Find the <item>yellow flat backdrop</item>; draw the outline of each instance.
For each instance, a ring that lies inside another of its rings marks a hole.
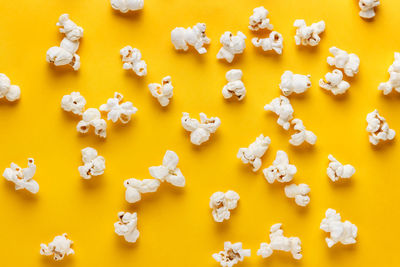
[[[375,148],[368,143],[365,116],[377,107],[393,129],[400,131],[399,95],[384,96],[377,89],[379,83],[388,80],[387,71],[400,44],[399,1],[385,0],[378,9],[376,18],[368,23],[359,17],[358,1],[339,0],[223,1],[145,0],[145,9],[126,16],[114,11],[107,0],[37,1],[0,1],[0,72],[9,76],[13,84],[19,85],[22,91],[21,100],[13,105],[0,100],[0,171],[14,162],[25,168],[28,157],[33,157],[37,165],[36,179],[41,187],[37,195],[14,190],[13,185],[2,178],[0,185],[0,256],[1,266],[69,266],[73,267],[104,266],[218,266],[210,255],[223,249],[223,241],[241,242],[253,252],[240,266],[398,266],[399,234],[399,145],[397,141]],[[261,171],[254,173],[235,156],[239,148],[248,146],[261,133],[270,136],[272,143],[263,160],[263,169],[271,164],[278,150],[287,151],[290,161],[299,168],[293,182],[310,184],[311,189],[311,204],[305,208],[297,207],[293,200],[285,197],[282,184],[268,184]],[[88,101],[86,107],[99,107],[118,90],[140,110],[126,126],[108,122],[107,139],[101,140],[93,134],[81,135],[75,130],[79,117],[68,114],[60,108],[61,97],[73,91],[80,91]],[[277,125],[275,116],[263,110],[263,106],[279,95],[280,76],[286,70],[311,75],[313,85],[304,95],[290,97],[296,116],[318,136],[317,144],[310,148],[295,148],[288,144],[290,134]],[[125,202],[123,181],[128,178],[150,178],[148,167],[160,165],[166,149],[174,150],[180,157],[179,166],[186,178],[187,186],[182,189],[163,184],[157,193],[146,195],[138,205]],[[331,70],[326,61],[331,45],[358,54],[361,60],[360,73],[351,81],[351,88],[344,97],[334,97],[318,87],[318,80]],[[54,68],[45,61],[47,49],[60,43],[62,36],[55,25],[61,13],[69,13],[72,20],[84,28],[84,35],[78,53],[81,58],[81,68],[77,73],[67,68]],[[247,28],[252,9],[263,4],[269,11],[274,28],[284,35],[284,51],[282,56],[264,52],[251,46],[252,33]],[[333,208],[359,227],[358,244],[350,246],[337,245],[329,250],[324,239],[327,235],[318,228],[327,208]],[[301,237],[304,258],[296,262],[289,253],[275,253],[265,260],[256,255],[260,242],[269,242],[268,236],[270,225],[282,222],[285,235]],[[186,53],[174,51],[169,32],[176,26],[191,26],[198,22],[205,22],[211,42],[206,55],[198,55],[193,49]],[[181,112],[188,112],[197,119],[199,112],[221,117],[222,125],[206,144],[199,147],[192,145],[180,122]],[[236,190],[242,199],[228,222],[220,224],[214,223],[208,204],[212,192]],[[309,24],[324,19],[327,26],[320,45],[314,48],[299,48],[295,46],[293,21],[302,18]],[[230,65],[216,59],[221,34],[228,30],[234,32],[240,30],[247,36],[245,52]],[[49,258],[39,255],[39,244],[65,232],[73,240],[76,253],[57,265]],[[80,178],[77,168],[82,164],[80,150],[87,146],[95,147],[106,160],[105,175],[88,180]],[[115,234],[113,225],[120,210],[138,212],[140,237],[136,244],[129,244]],[[225,72],[232,68],[241,68],[244,73],[243,79],[248,93],[242,102],[224,100],[220,91],[226,83]],[[139,48],[148,66],[148,75],[141,79],[132,72],[123,70],[119,50],[126,45]],[[334,184],[327,178],[326,171],[330,152],[341,162],[353,164],[357,171],[350,181]],[[150,94],[147,85],[171,74],[175,95],[167,108],[162,108]]]

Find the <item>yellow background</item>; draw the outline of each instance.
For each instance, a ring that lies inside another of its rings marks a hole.
[[[57,266],[218,266],[210,255],[223,249],[223,241],[241,242],[252,251],[252,257],[246,259],[242,266],[397,266],[400,228],[398,161],[400,154],[397,141],[375,148],[368,143],[365,116],[377,107],[393,129],[400,131],[399,95],[383,96],[377,89],[378,84],[388,79],[387,69],[393,61],[393,53],[399,50],[400,33],[399,1],[385,0],[377,10],[376,18],[369,22],[359,18],[358,1],[338,0],[225,1],[145,0],[144,10],[126,15],[113,11],[108,0],[1,1],[0,5],[0,72],[9,76],[13,84],[20,85],[22,92],[21,100],[13,105],[0,100],[0,167],[2,172],[12,161],[26,168],[27,157],[34,157],[38,168],[35,178],[40,183],[40,192],[36,195],[14,190],[13,185],[3,179],[0,186],[0,254],[1,266],[55,266],[52,259],[39,255],[39,244],[50,242],[54,236],[66,232],[74,242],[75,255],[68,257]],[[285,197],[282,184],[268,184],[260,171],[255,174],[235,157],[238,149],[249,145],[261,133],[271,137],[272,143],[263,160],[263,169],[270,165],[279,149],[287,151],[290,161],[299,168],[293,182],[310,184],[311,189],[311,204],[305,208],[297,207],[293,200]],[[63,111],[60,107],[61,97],[73,91],[80,91],[88,101],[86,107],[99,107],[118,90],[140,110],[126,127],[108,122],[107,139],[101,140],[93,134],[79,135],[75,129],[79,118]],[[276,124],[276,116],[263,110],[263,106],[281,93],[278,87],[281,75],[285,70],[312,75],[313,86],[304,95],[290,97],[296,114],[318,137],[317,145],[310,148],[294,148],[289,145],[290,134]],[[124,198],[123,181],[128,178],[149,178],[148,167],[160,164],[166,149],[174,150],[180,157],[179,165],[188,183],[182,190],[163,183],[157,193],[146,195],[139,204],[128,204]],[[331,96],[318,87],[318,81],[330,69],[325,60],[332,45],[357,54],[361,60],[360,72],[351,82],[351,88],[344,97]],[[78,53],[81,58],[81,69],[76,73],[68,68],[54,68],[45,61],[47,49],[60,43],[62,36],[55,25],[61,13],[69,13],[73,21],[84,28],[84,35]],[[253,47],[249,41],[255,36],[247,28],[252,9],[261,5],[267,7],[273,27],[284,36],[284,51],[282,56],[264,52]],[[327,235],[318,228],[327,208],[333,208],[359,227],[358,244],[351,246],[338,245],[328,250],[324,239]],[[260,243],[269,241],[268,236],[270,225],[282,222],[285,235],[301,237],[304,259],[296,262],[289,253],[275,253],[267,260],[255,255]],[[170,40],[170,31],[177,26],[187,27],[205,21],[211,42],[206,55],[199,55],[193,50],[183,54],[175,51]],[[199,147],[193,146],[179,121],[184,110],[197,118],[199,111],[222,119],[222,125],[207,143]],[[236,190],[242,199],[228,222],[218,224],[213,221],[208,203],[213,191]],[[240,30],[248,37],[245,52],[231,64],[216,61],[220,35],[227,30],[234,32]],[[293,21],[301,17],[309,24],[324,19],[327,26],[320,45],[314,48],[295,47]],[[92,145],[106,160],[106,173],[87,181],[80,178],[77,168],[82,164],[80,149]],[[120,210],[138,212],[140,237],[136,244],[129,244],[114,233],[113,225]],[[225,72],[232,68],[241,68],[244,73],[243,79],[248,93],[242,102],[224,100],[220,91],[226,83]],[[148,67],[148,76],[141,78],[123,69],[118,50],[128,44],[140,49]],[[325,176],[330,152],[341,162],[353,164],[357,171],[350,181],[334,184]],[[162,108],[150,94],[147,85],[152,82],[160,82],[165,75],[171,75],[174,88],[174,96],[168,108]]]

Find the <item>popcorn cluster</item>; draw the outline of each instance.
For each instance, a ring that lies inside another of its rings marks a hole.
[[[73,243],[71,240],[69,240],[66,233],[63,234],[55,237],[52,242],[51,242],[47,245],[42,243],[40,246],[41,247],[40,252],[41,255],[49,256],[53,256],[53,259],[57,261],[61,260],[66,256],[74,254],[74,250],[71,248]]]
[[[86,100],[79,92],[73,92],[69,95],[64,95],[62,99],[61,104],[62,109],[68,112],[71,112],[78,115],[82,115],[83,111],[85,110]]]
[[[242,32],[238,31],[236,36],[231,33],[232,32],[227,31],[221,36],[220,41],[222,45],[222,46],[218,52],[217,55],[217,59],[224,59],[228,62],[231,63],[233,60],[235,55],[238,54],[242,54],[245,48],[245,41],[246,37]]]
[[[115,123],[119,120],[120,121],[124,124],[128,123],[130,120],[132,115],[136,113],[138,109],[137,108],[133,106],[132,102],[127,101],[121,104],[121,103],[123,99],[123,95],[117,92],[114,93],[114,98],[109,98],[106,104],[102,104],[99,109],[100,109],[100,111],[108,112],[107,117],[108,120],[110,120]]]
[[[292,94],[293,93],[299,94],[304,93],[307,89],[311,87],[311,83],[310,79],[311,75],[308,75],[294,74],[290,71],[285,71],[281,77],[281,82],[279,86],[284,96],[288,96]]]
[[[271,111],[275,113],[275,114],[279,116],[277,122],[280,125],[287,131],[290,127],[290,122],[293,118],[293,111],[294,113],[293,107],[292,107],[288,98],[284,96],[280,96],[280,97],[273,99],[270,104],[265,105],[264,108],[267,111]]]
[[[262,133],[254,142],[250,144],[248,148],[240,148],[237,155],[237,158],[240,158],[244,164],[251,164],[253,167],[253,171],[258,171],[262,164],[261,157],[264,155],[268,148],[271,142],[271,139],[267,136],[266,138]]]
[[[211,40],[207,37],[205,32],[206,30],[206,23],[197,23],[193,28],[189,27],[186,29],[182,27],[177,27],[171,31],[171,40],[176,50],[181,50],[188,51],[189,46],[193,46],[199,54],[205,54],[207,51],[204,45],[210,44]]]
[[[238,194],[232,190],[228,190],[226,193],[220,192],[216,192],[210,197],[210,201],[209,205],[212,210],[212,214],[215,222],[221,222],[230,218],[230,210],[231,210],[235,209],[240,198]]]
[[[190,139],[192,143],[196,145],[200,145],[205,142],[209,140],[211,133],[215,133],[221,123],[220,118],[216,117],[207,118],[206,114],[200,112],[200,123],[197,119],[193,119],[189,117],[189,113],[183,112],[183,117],[182,115],[181,121],[182,125],[185,130],[190,132]]]
[[[171,81],[171,76],[167,76],[162,79],[162,80],[161,84],[156,83],[152,83],[148,85],[150,91],[152,95],[152,96],[156,98],[160,104],[160,105],[164,107],[168,105],[173,95],[173,87]]]
[[[84,164],[83,166],[79,166],[78,169],[80,176],[84,179],[91,179],[93,175],[94,176],[98,176],[103,174],[105,169],[105,161],[104,157],[100,156],[98,156],[98,152],[93,148],[89,147],[87,147],[81,150],[82,156],[82,160]]]
[[[141,200],[141,194],[146,193],[151,193],[156,192],[158,188],[160,185],[160,181],[156,179],[148,179],[140,180],[133,178],[124,181],[124,185],[126,189],[125,194],[125,198],[128,203],[135,203]]]
[[[242,248],[242,244],[243,243],[239,242],[233,244],[229,241],[224,243],[224,250],[219,252],[220,253],[215,253],[212,255],[215,260],[220,263],[221,266],[226,267],[231,267],[236,264],[243,261],[244,257],[248,257],[252,254],[250,249],[244,249]]]
[[[228,82],[222,89],[222,93],[225,99],[229,99],[230,98],[234,95],[236,96],[238,100],[242,100],[245,97],[246,93],[246,89],[242,81],[241,81],[243,74],[241,70],[239,69],[232,69],[226,73],[226,78]]]
[[[96,135],[102,138],[106,138],[106,131],[107,125],[105,120],[101,118],[101,114],[99,110],[95,108],[88,108],[82,115],[82,120],[78,122],[77,127],[77,131],[84,134],[89,132],[90,128],[93,127]]]
[[[369,139],[370,143],[374,145],[378,145],[380,141],[393,140],[396,134],[394,130],[389,128],[389,126],[384,117],[380,116],[377,109],[374,110],[374,111],[368,114],[366,119],[368,124],[366,129],[369,134]]]
[[[0,99],[5,98],[9,101],[12,102],[13,102],[19,99],[21,91],[20,92],[20,87],[16,85],[11,85],[11,81],[10,80],[5,74],[1,73],[0,74]]]
[[[119,11],[123,13],[126,13],[130,11],[136,11],[142,9],[143,9],[144,4],[144,0],[111,0],[111,4],[112,8]]]
[[[331,155],[329,155],[328,158],[330,161],[329,165],[327,169],[327,174],[330,179],[334,182],[338,181],[340,179],[348,179],[352,177],[352,176],[355,172],[355,168],[351,165],[349,164],[343,165],[338,161]]]
[[[7,180],[14,183],[15,185],[15,190],[25,189],[34,194],[36,194],[39,190],[39,185],[34,179],[33,181],[33,177],[36,171],[36,166],[34,163],[34,159],[32,158],[28,158],[28,167],[23,169],[16,164],[15,163],[11,163],[10,168],[6,168],[3,173],[3,177]]]
[[[274,50],[277,54],[281,55],[282,54],[283,46],[283,36],[279,33],[275,31],[274,31],[270,33],[269,37],[265,38],[260,38],[254,37],[252,40],[252,44],[256,47],[261,47],[263,51],[269,51]]]
[[[120,50],[120,55],[122,56],[123,68],[123,69],[128,70],[132,69],[131,70],[135,72],[136,74],[137,75],[141,77],[147,75],[147,65],[143,59],[142,61],[142,56],[140,50],[136,48],[132,48],[130,45],[126,46]]]
[[[298,131],[290,137],[292,138],[289,141],[290,144],[294,146],[298,146],[304,143],[305,142],[310,143],[308,144],[313,145],[316,143],[317,137],[314,133],[308,130],[307,131],[305,127],[303,124],[302,120],[298,119],[294,119],[293,118],[292,123],[294,126],[294,130]]]
[[[289,164],[289,162],[288,155],[283,151],[281,150],[277,151],[277,152],[275,160],[273,161],[273,165],[272,165],[262,171],[264,175],[266,180],[271,184],[277,181],[281,183],[285,183],[289,182],[294,178],[292,177],[296,174],[297,170],[296,166]]]
[[[301,184],[297,185],[295,184],[291,184],[284,187],[285,195],[289,198],[294,198],[296,204],[303,207],[308,205],[310,201],[310,196],[309,198],[308,194],[310,191],[309,185],[305,184]]]
[[[127,242],[131,243],[135,243],[139,237],[139,232],[137,228],[137,214],[136,212],[132,213],[126,212],[119,212],[118,215],[119,220],[118,221],[114,223],[115,233],[119,236],[124,236],[124,238]]]
[[[326,216],[322,221],[320,225],[320,229],[330,234],[330,237],[325,238],[328,247],[332,247],[334,245],[339,242],[345,245],[352,244],[356,243],[357,232],[358,230],[356,226],[349,221],[341,222],[341,218],[340,214],[336,212],[336,210],[330,208],[326,211],[325,216]]]
[[[339,69],[343,69],[345,74],[349,77],[353,77],[354,75],[358,73],[359,69],[360,61],[359,57],[356,54],[352,53],[347,53],[347,52],[336,47],[331,47],[329,50],[333,57],[329,56],[327,59],[327,63],[331,66],[333,66]]]
[[[331,72],[328,72],[325,76],[325,81],[324,79],[320,79],[319,84],[320,87],[326,90],[331,92],[334,95],[343,94],[349,89],[350,85],[348,82],[343,80],[343,74],[340,70],[336,69]]]
[[[249,29],[253,31],[258,31],[262,29],[265,29],[272,30],[274,25],[270,24],[270,19],[268,18],[267,17],[269,13],[267,9],[266,9],[262,6],[253,9],[253,14],[250,16],[249,21]]]
[[[361,9],[359,13],[360,17],[367,19],[371,19],[371,18],[375,17],[375,12],[374,8],[380,5],[380,1],[378,0],[359,0],[359,5],[360,9]]]
[[[319,44],[320,40],[320,36],[319,36],[325,29],[325,22],[322,20],[316,23],[311,24],[311,26],[307,26],[305,21],[303,19],[299,19],[294,22],[294,27],[297,27],[296,31],[295,40],[296,45],[311,46],[316,46]]]
[[[379,90],[383,91],[383,94],[386,95],[392,92],[393,89],[398,92],[400,92],[400,53],[396,52],[394,54],[394,59],[395,57],[393,64],[389,67],[388,71],[390,76],[389,81],[380,84],[378,88]]]

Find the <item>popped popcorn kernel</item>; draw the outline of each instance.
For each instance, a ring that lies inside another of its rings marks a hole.
[[[238,194],[232,190],[228,190],[226,193],[220,192],[216,192],[211,195],[209,205],[212,210],[212,214],[215,222],[221,222],[230,218],[230,210],[231,210],[235,209],[240,198]]]
[[[299,19],[294,22],[294,27],[297,27],[296,31],[295,40],[296,45],[311,46],[316,46],[319,44],[320,40],[320,36],[319,36],[325,29],[325,22],[322,20],[316,23],[311,24],[311,26],[307,26],[305,21],[303,19]]]
[[[28,158],[28,167],[23,169],[16,164],[15,163],[11,163],[10,168],[6,168],[3,173],[3,177],[7,180],[14,183],[15,185],[15,190],[25,189],[34,194],[36,194],[39,190],[39,185],[34,179],[33,181],[33,177],[36,171],[36,166],[34,163],[34,159],[32,158]]]
[[[265,29],[272,30],[274,25],[270,24],[270,19],[268,18],[267,17],[269,13],[267,9],[266,9],[262,6],[253,9],[253,14],[250,16],[249,21],[249,29],[253,31],[258,31],[262,29]]]
[[[173,151],[167,150],[164,156],[162,164],[163,165],[150,167],[149,170],[151,176],[163,182],[165,181],[175,186],[180,187],[185,187],[185,178],[180,170],[177,166],[179,161],[178,155]]]
[[[274,50],[277,54],[281,55],[282,54],[283,46],[283,36],[279,33],[275,31],[274,31],[270,33],[269,37],[265,38],[260,38],[256,37],[252,38],[252,44],[256,47],[261,47],[263,51],[269,51]]]
[[[294,111],[292,107],[288,98],[284,96],[281,96],[274,99],[270,102],[270,104],[265,105],[264,108],[267,111],[271,111],[275,113],[275,114],[279,116],[277,122],[280,125],[287,131],[290,127],[290,120],[292,120]]]
[[[272,165],[262,171],[265,177],[265,178],[270,184],[274,183],[276,181],[283,183],[290,182],[293,178],[297,171],[297,168],[293,165],[289,164],[289,162],[288,155],[283,151],[281,150],[277,151],[277,152],[275,160],[274,160]]]
[[[168,105],[173,95],[173,87],[171,81],[171,76],[167,76],[162,79],[162,83],[160,84],[156,83],[152,83],[148,85],[150,91],[152,95],[152,96],[156,98],[160,104],[160,105],[164,107]]]
[[[374,111],[368,114],[366,119],[368,124],[366,129],[369,134],[369,139],[370,143],[374,145],[378,145],[380,141],[393,140],[396,134],[394,130],[389,128],[389,126],[384,117],[380,116],[377,109],[374,110]]]
[[[139,232],[137,228],[137,220],[138,220],[136,212],[132,213],[126,212],[122,212],[122,211],[118,213],[118,221],[114,223],[115,233],[119,236],[124,236],[124,238],[127,242],[131,243],[135,243],[139,237]]]
[[[206,30],[206,23],[197,23],[193,28],[189,27],[185,29],[185,28],[181,27],[177,27],[171,31],[171,40],[176,50],[180,50],[187,51],[189,47],[189,45],[194,47],[199,54],[205,54],[207,51],[204,45],[210,44],[211,40],[207,37],[205,32]]]
[[[67,112],[71,112],[78,115],[82,115],[83,111],[84,111],[86,103],[86,99],[78,92],[72,92],[72,93],[68,95],[64,95],[61,102],[61,108]]]
[[[110,98],[108,99],[106,104],[102,104],[99,109],[102,111],[107,112],[107,119],[110,120],[115,123],[119,120],[120,121],[124,124],[128,123],[130,120],[132,115],[136,113],[138,109],[137,108],[133,106],[132,102],[127,101],[121,104],[123,100],[123,95],[117,92],[114,93],[114,98]]]
[[[328,72],[325,76],[325,81],[324,79],[320,79],[319,84],[320,87],[326,90],[331,92],[333,95],[337,95],[346,93],[350,86],[351,85],[347,82],[343,80],[343,74],[340,70],[336,69],[331,72]]]
[[[0,74],[0,99],[4,98],[5,97],[8,101],[13,102],[19,99],[20,99],[20,95],[21,91],[20,92],[20,87],[16,85],[11,85],[11,81],[10,80],[5,74],[1,73]]]
[[[91,126],[93,127],[96,135],[103,138],[106,138],[106,129],[107,125],[105,120],[101,118],[101,114],[99,110],[95,108],[88,108],[82,115],[82,119],[77,125],[77,131],[84,134],[88,132]]]
[[[189,117],[189,113],[183,112],[183,115],[181,121],[183,128],[188,131],[191,132],[190,137],[191,142],[196,145],[199,145],[209,140],[211,133],[215,133],[221,123],[220,118],[216,117],[207,118],[206,114],[200,112],[200,123],[197,119],[193,119]]]
[[[142,9],[143,9],[144,4],[144,0],[111,0],[111,4],[112,8],[119,11],[123,13],[126,13],[130,11],[136,11]]]
[[[136,48],[132,48],[130,45],[126,46],[120,50],[120,55],[122,56],[123,68],[123,69],[128,70],[132,69],[131,70],[135,72],[136,74],[137,75],[141,77],[147,75],[147,65],[143,59],[142,61],[142,56],[140,50]]]
[[[359,5],[360,9],[361,9],[359,13],[360,17],[367,19],[371,19],[371,18],[375,17],[375,7],[379,6],[380,5],[380,1],[378,0],[359,0]]]
[[[141,200],[141,194],[146,193],[151,193],[156,192],[158,188],[160,185],[160,181],[156,179],[148,179],[140,180],[133,178],[124,181],[124,185],[126,189],[125,194],[125,198],[128,203],[135,203]]]
[[[224,251],[220,251],[219,253],[214,253],[212,256],[216,261],[220,263],[221,266],[226,267],[231,267],[236,264],[243,261],[245,256],[246,257],[250,257],[251,253],[251,249],[242,249],[242,244],[243,243],[239,242],[233,244],[229,241],[224,243]]]
[[[311,75],[308,75],[294,74],[290,71],[285,71],[281,77],[281,82],[279,86],[284,96],[288,96],[292,94],[293,93],[299,94],[304,93],[307,89],[311,87],[311,83],[310,79]]]
[[[51,242],[47,245],[43,243],[40,245],[41,249],[40,250],[40,254],[46,256],[53,256],[53,259],[56,261],[62,260],[65,256],[72,255],[74,254],[74,250],[71,248],[73,244],[73,240],[72,242],[68,237],[66,233],[63,234],[55,237],[52,242]]]
[[[241,161],[245,164],[251,164],[253,167],[253,171],[258,171],[262,164],[261,157],[264,155],[268,148],[271,142],[271,140],[268,136],[266,137],[265,138],[263,134],[259,135],[254,142],[250,144],[248,148],[240,148],[237,155],[237,158],[241,159]]]
[[[78,169],[79,172],[81,177],[85,179],[91,179],[93,175],[94,176],[98,176],[103,174],[105,169],[105,161],[104,157],[100,156],[98,156],[98,152],[93,148],[89,147],[87,147],[81,150],[82,156],[82,160],[84,164],[83,166],[79,166]]]
[[[356,54],[352,53],[347,53],[347,52],[336,47],[331,47],[329,50],[333,57],[329,56],[327,59],[327,63],[331,66],[334,66],[339,69],[343,69],[346,76],[352,77],[356,74],[357,74],[359,70],[360,60],[358,56]]]
[[[349,164],[343,165],[338,161],[330,154],[328,157],[329,161],[330,161],[329,165],[327,169],[327,174],[330,179],[334,182],[338,181],[340,179],[350,179],[355,172],[355,168],[351,165]]]
[[[239,69],[231,69],[233,70],[229,70],[226,74],[226,78],[228,82],[222,89],[222,93],[225,99],[228,99],[235,95],[239,101],[243,99],[245,97],[246,93],[246,89],[242,81],[241,81],[243,74],[241,70]]]
[[[302,120],[298,119],[293,119],[291,123],[294,125],[294,129],[298,132],[292,135],[291,134],[291,138],[288,142],[294,146],[298,146],[305,142],[310,143],[308,144],[313,145],[316,143],[317,137],[314,133],[308,130],[307,131],[305,127],[303,124]]]
[[[394,54],[394,59],[395,57],[393,64],[390,66],[388,70],[390,77],[388,81],[380,84],[378,88],[379,90],[383,91],[383,94],[386,95],[392,92],[393,89],[398,92],[400,92],[400,53],[396,52]]]
[[[304,207],[308,205],[310,201],[310,196],[309,198],[308,194],[310,191],[309,185],[305,184],[301,184],[297,185],[295,184],[291,184],[284,187],[285,195],[289,198],[294,198],[297,205],[300,206]]]
[[[232,32],[227,31],[220,37],[220,42],[222,46],[218,52],[217,55],[217,59],[225,59],[229,64],[233,61],[235,55],[238,54],[242,54],[245,48],[245,41],[246,37],[242,32],[238,31],[236,36],[231,33]]]
[[[55,24],[60,27],[59,29],[60,33],[63,33],[68,40],[72,41],[76,41],[83,37],[83,31],[82,27],[77,26],[69,17],[69,14],[63,14],[59,17],[59,21]]]

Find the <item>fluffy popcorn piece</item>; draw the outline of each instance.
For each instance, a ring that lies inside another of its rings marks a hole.
[[[359,70],[360,60],[358,56],[356,54],[352,53],[347,53],[347,52],[336,47],[331,47],[329,50],[333,57],[329,56],[327,59],[327,63],[331,66],[335,66],[336,68],[343,69],[346,76],[352,77],[356,74],[357,74]]]
[[[82,115],[83,112],[85,108],[86,102],[85,98],[78,92],[72,92],[72,93],[68,95],[64,95],[62,99],[61,104],[62,109],[68,112],[71,112],[78,115]]]
[[[395,51],[394,56],[395,59],[392,65],[390,66],[388,71],[390,75],[389,81],[380,84],[378,88],[380,90],[382,90],[384,95],[391,93],[393,89],[398,92],[400,92],[400,53],[396,52]]]
[[[206,31],[206,23],[197,23],[193,28],[189,27],[186,29],[182,27],[177,27],[171,31],[171,40],[176,50],[181,50],[188,51],[189,46],[193,46],[199,54],[205,54],[207,51],[204,45],[210,44],[210,39],[206,35],[205,31]]]
[[[143,9],[144,4],[144,0],[111,0],[111,4],[112,8],[119,11],[123,13],[126,13],[130,11],[136,11],[142,9]]]
[[[265,105],[264,108],[267,111],[271,111],[275,113],[275,114],[279,116],[277,122],[280,125],[287,131],[290,127],[290,120],[292,120],[294,111],[292,107],[288,98],[284,96],[280,96],[280,97],[273,99],[270,104]]]
[[[181,121],[183,128],[188,131],[191,132],[190,137],[191,142],[196,145],[199,145],[209,140],[211,133],[215,133],[221,123],[220,118],[216,117],[207,118],[206,114],[200,112],[200,123],[197,119],[193,119],[189,117],[189,113],[183,112],[183,115]]]
[[[311,75],[308,75],[294,74],[290,71],[285,71],[281,77],[281,82],[279,86],[284,96],[288,96],[292,94],[293,92],[299,94],[304,93],[307,89],[311,87],[311,83],[310,79]]]
[[[266,138],[262,133],[254,142],[250,144],[248,148],[240,148],[236,157],[241,159],[243,163],[247,164],[251,164],[253,167],[253,171],[258,171],[262,164],[261,157],[264,155],[268,148],[271,142],[271,139],[267,136]]]
[[[156,192],[158,188],[160,185],[160,181],[156,179],[148,179],[140,180],[133,178],[124,181],[124,185],[126,189],[125,194],[125,198],[128,203],[135,203],[141,200],[141,194],[145,193],[149,193]]]
[[[0,73],[0,99],[4,98],[5,97],[8,101],[12,102],[18,100],[20,97],[20,92],[21,94],[20,87],[16,85],[11,85],[11,82],[9,78],[4,74]]]
[[[77,131],[81,133],[87,133],[89,130],[91,125],[93,128],[94,126],[95,134],[103,138],[107,137],[106,136],[106,129],[107,125],[105,120],[101,118],[101,114],[99,110],[95,108],[88,108],[82,115],[82,120],[78,123],[77,127]]]
[[[369,134],[369,139],[370,143],[377,146],[380,141],[393,140],[396,134],[394,130],[389,128],[389,126],[384,117],[380,116],[377,109],[374,110],[374,111],[368,114],[366,119],[368,124],[366,129]]]
[[[163,165],[150,167],[149,170],[151,176],[163,182],[165,181],[175,186],[180,187],[185,187],[185,178],[181,172],[181,170],[177,167],[179,160],[178,155],[173,151],[167,150],[164,156],[162,164]]]
[[[250,257],[251,253],[251,249],[244,249],[242,248],[242,244],[243,243],[239,242],[233,244],[229,241],[224,243],[224,251],[220,251],[219,253],[214,253],[212,256],[216,261],[220,263],[221,266],[226,267],[231,267],[236,264],[243,261],[245,256],[246,257]]]
[[[36,181],[32,179],[36,171],[36,166],[34,163],[34,159],[32,158],[28,158],[28,167],[23,169],[20,168],[17,164],[13,163],[11,163],[10,168],[6,168],[4,172],[3,173],[3,177],[7,180],[14,183],[15,185],[15,190],[25,189],[34,194],[36,194],[39,190],[39,185]]]
[[[53,260],[57,261],[61,260],[66,256],[74,254],[74,250],[71,248],[73,244],[73,240],[72,242],[68,237],[66,233],[63,234],[55,237],[52,242],[51,242],[47,245],[42,243],[40,246],[41,247],[40,252],[41,255],[48,256],[53,256]]]
[[[281,228],[282,224],[278,223],[271,226],[270,233],[269,238],[270,236],[270,243],[261,243],[260,248],[257,252],[257,255],[261,256],[264,258],[271,256],[274,250],[284,251],[287,252],[291,252],[294,259],[298,260],[302,258],[301,249],[301,240],[297,237],[285,237]]]
[[[227,31],[221,36],[220,41],[222,45],[222,46],[218,53],[217,54],[217,59],[224,59],[228,62],[231,63],[233,60],[235,55],[238,54],[242,54],[245,48],[245,41],[246,37],[242,32],[238,31],[236,36],[231,33],[232,32]]]
[[[349,179],[355,172],[355,168],[351,165],[349,164],[343,165],[338,161],[331,155],[328,155],[328,158],[330,161],[329,165],[327,169],[327,174],[330,179],[334,182],[338,181],[340,179]]]
[[[152,83],[148,85],[150,91],[152,95],[152,96],[156,98],[160,104],[160,105],[164,107],[168,105],[173,95],[173,87],[171,81],[171,76],[167,76],[162,79],[162,83],[160,84],[156,83]]]
[[[367,19],[371,19],[371,18],[375,17],[375,12],[374,8],[380,5],[380,1],[378,0],[359,0],[359,5],[360,9],[361,9],[359,13],[360,17]]]
[[[82,160],[84,163],[84,165],[78,167],[79,172],[81,177],[85,179],[91,179],[93,175],[94,176],[98,176],[103,174],[105,169],[105,161],[104,157],[100,156],[98,156],[98,152],[93,148],[89,147],[87,147],[81,150],[82,156]]]
[[[285,195],[289,198],[294,198],[297,205],[300,206],[304,207],[308,205],[310,201],[310,196],[309,198],[308,194],[310,191],[309,185],[305,184],[301,184],[297,185],[295,184],[291,184],[284,187]]]
[[[120,236],[124,236],[125,240],[130,243],[135,243],[139,237],[139,232],[137,228],[137,220],[138,220],[136,212],[132,213],[126,212],[119,212],[118,215],[119,221],[118,221],[114,223],[115,233]]]
[[[296,31],[295,40],[296,45],[311,46],[316,46],[319,44],[320,40],[320,36],[319,36],[325,29],[325,22],[322,20],[316,23],[314,23],[310,26],[307,26],[305,21],[301,19],[294,21],[294,27],[297,27]]]
[[[147,65],[143,59],[142,61],[142,56],[140,50],[136,48],[132,48],[130,45],[126,46],[120,50],[120,55],[122,56],[123,68],[123,69],[127,70],[132,69],[137,75],[141,77],[147,75]]]
[[[106,104],[101,105],[99,109],[100,109],[100,111],[108,112],[107,117],[108,120],[110,120],[115,123],[119,120],[124,124],[128,123],[130,120],[132,115],[136,113],[138,109],[137,108],[133,106],[132,102],[127,101],[121,104],[121,103],[123,99],[123,95],[119,93],[115,92],[114,94],[114,98],[109,98]]]
[[[356,243],[357,232],[358,230],[357,226],[353,224],[349,221],[341,222],[341,218],[340,214],[336,212],[336,210],[330,208],[326,210],[325,217],[322,221],[320,225],[320,229],[328,233],[330,233],[330,237],[325,238],[328,247],[332,247],[334,245],[339,242],[345,245],[352,244]]]
[[[252,44],[256,47],[260,47],[265,51],[269,51],[274,50],[278,55],[282,54],[283,46],[283,38],[281,34],[275,31],[271,32],[268,38],[258,38],[256,37],[252,39]]]
[[[230,190],[225,193],[221,192],[215,192],[210,198],[210,203],[209,203],[211,210],[212,208],[212,213],[213,217],[216,222],[221,222],[230,218],[230,210],[231,210],[235,209],[240,198],[238,194],[235,192],[231,190]]]
[[[222,93],[225,99],[229,99],[230,98],[234,95],[236,96],[238,100],[242,100],[245,96],[246,94],[246,90],[244,85],[242,81],[241,81],[243,74],[241,70],[239,69],[231,69],[233,70],[229,70],[226,74],[226,78],[228,82],[222,89]]]
[[[77,41],[81,38],[83,37],[83,28],[78,26],[70,19],[68,14],[62,14],[59,18],[59,20],[56,25],[60,27],[59,29],[60,33],[63,33],[68,40],[73,41]]]
[[[331,72],[328,72],[325,76],[325,81],[324,79],[320,79],[319,84],[320,87],[330,92],[335,95],[342,94],[343,94],[349,89],[350,85],[349,83],[343,80],[343,74],[340,70],[336,69]]]
[[[262,171],[267,181],[271,184],[275,182],[276,181],[283,183],[290,182],[293,178],[297,171],[297,168],[293,165],[289,164],[289,161],[288,156],[285,151],[279,150],[277,153],[275,160],[273,161],[273,165],[272,165]]]
[[[313,145],[316,143],[317,137],[314,133],[308,130],[307,131],[305,127],[303,124],[302,120],[298,119],[293,119],[291,123],[294,124],[294,130],[298,131],[290,137],[292,138],[288,142],[294,146],[298,146],[305,142],[310,143],[308,144]]]
[[[263,29],[273,30],[273,26],[274,25],[270,24],[270,19],[268,18],[267,17],[269,13],[267,9],[266,9],[262,6],[253,9],[253,13],[250,17],[249,22],[249,29],[253,31],[257,31]]]

